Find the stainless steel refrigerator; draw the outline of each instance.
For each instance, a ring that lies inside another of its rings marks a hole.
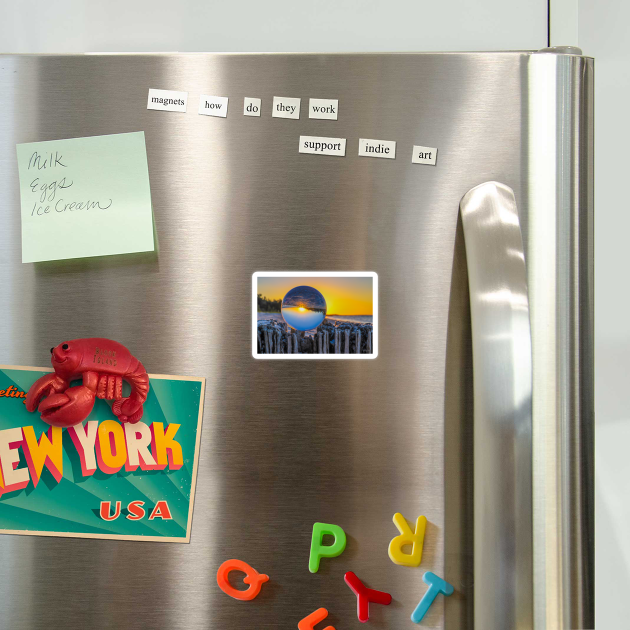
[[[331,614],[319,627],[357,628],[356,599],[342,577],[351,570],[370,586],[393,594],[391,606],[371,606],[369,623],[376,628],[415,628],[409,616],[427,589],[422,573],[432,571],[454,586],[452,597],[438,596],[421,625],[432,629],[586,628],[593,626],[593,61],[573,48],[532,52],[409,54],[262,54],[7,55],[0,57],[0,364],[42,366],[49,362],[49,348],[65,338],[108,337],[131,347],[150,373],[206,376],[206,395],[191,541],[183,544],[0,535],[0,628],[211,628],[215,630],[289,628],[323,605]],[[16,143],[132,132],[145,132],[157,248],[151,253],[22,264]],[[260,360],[252,355],[252,276],[264,272],[372,272],[378,279],[378,356],[370,360]],[[428,519],[421,567],[399,567],[387,557],[395,513]],[[229,598],[217,587],[216,572],[223,560],[237,557],[271,577],[258,598],[248,603]],[[337,523],[348,535],[347,551],[312,575],[307,568],[314,522]],[[147,109],[149,89],[188,91],[187,114]],[[346,140],[345,156],[302,154],[298,147],[303,136]],[[395,160],[361,156],[359,138],[396,142]],[[300,119],[272,117],[274,95],[302,99]],[[229,98],[227,118],[197,114],[201,94]],[[309,118],[309,98],[338,99],[337,120]],[[245,97],[261,98],[261,116],[243,116]],[[433,163],[414,163],[414,146],[434,149]]]

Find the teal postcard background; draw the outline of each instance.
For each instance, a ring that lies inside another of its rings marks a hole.
[[[196,472],[195,459],[197,433],[201,431],[202,379],[182,380],[166,378],[150,378],[150,389],[141,421],[150,426],[154,422],[164,422],[164,430],[171,423],[181,424],[174,439],[181,445],[184,465],[178,471],[164,470],[126,472],[124,467],[114,475],[105,474],[99,469],[91,476],[83,477],[77,451],[67,431],[63,430],[63,477],[58,484],[46,466],[36,488],[31,482],[21,490],[0,495],[0,530],[17,530],[21,532],[70,534],[97,537],[133,536],[180,539],[186,541],[189,516],[194,498],[191,493],[194,488],[193,476]],[[16,427],[33,426],[37,440],[50,426],[41,420],[38,412],[28,413],[23,398],[0,397],[0,430]],[[0,370],[0,392],[11,385],[26,393],[33,382],[47,372],[13,368]],[[88,420],[102,421],[116,419],[106,401],[97,399]],[[99,516],[100,501],[112,501],[112,513],[118,500],[122,503],[121,517],[112,521],[105,521]],[[134,500],[145,501],[146,517],[136,522],[125,518],[127,505]],[[158,500],[167,500],[173,520],[148,519],[151,510]],[[19,468],[28,466],[21,447]]]

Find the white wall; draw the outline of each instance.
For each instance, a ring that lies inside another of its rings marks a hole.
[[[0,52],[54,52],[187,51],[289,51],[302,52],[536,49],[547,46],[547,0],[338,0],[0,0]]]
[[[630,205],[623,187],[628,180],[630,169],[626,148],[630,145],[630,48],[627,42],[630,34],[630,3],[626,0],[579,0],[578,41],[584,53],[595,57],[595,384],[596,442],[596,627],[601,629],[629,627],[630,556],[630,293],[627,280],[630,225]]]

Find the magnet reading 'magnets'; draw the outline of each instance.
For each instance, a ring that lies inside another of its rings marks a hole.
[[[93,408],[96,397],[114,401],[111,409],[121,422],[137,423],[143,415],[143,405],[149,392],[149,378],[141,362],[130,353],[122,344],[103,338],[87,338],[67,341],[51,349],[51,362],[55,373],[44,375],[32,385],[27,394],[26,407],[28,411],[40,410],[42,420],[53,426],[68,427],[81,423],[87,418]],[[122,392],[123,378],[131,385],[131,395],[124,398]],[[71,380],[82,377],[83,385],[70,387]]]

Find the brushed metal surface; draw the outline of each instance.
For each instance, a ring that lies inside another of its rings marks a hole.
[[[206,376],[207,391],[191,544],[181,545],[0,536],[0,624],[12,628],[199,628],[224,629],[293,627],[313,609],[326,605],[336,628],[358,626],[355,598],[343,583],[343,572],[353,570],[372,587],[386,589],[395,596],[391,607],[374,607],[370,623],[377,628],[403,628],[425,589],[421,576],[425,569],[446,577],[457,589],[447,603],[438,597],[423,627],[467,628],[472,624],[472,397],[469,390],[471,366],[468,295],[461,265],[463,250],[457,227],[459,202],[464,193],[483,181],[499,180],[515,190],[527,249],[530,202],[529,53],[356,55],[260,55],[0,56],[0,363],[42,365],[54,340],[84,336],[112,336],[129,347],[150,372]],[[15,159],[15,143],[145,130],[158,246],[158,253],[25,265],[20,264],[19,190]],[[261,362],[250,357],[250,274],[262,270],[367,270],[379,273],[380,357],[368,362]],[[394,566],[387,557],[387,543],[396,533],[390,518],[398,510],[411,519],[422,513],[429,519],[422,568],[415,570]],[[260,597],[246,606],[227,597],[215,585],[218,564],[235,555],[272,577]],[[347,552],[312,576],[307,569],[311,525],[316,520],[340,524],[348,533]],[[272,119],[269,110],[273,95],[301,97],[304,113],[308,97],[339,98],[339,121]],[[297,154],[298,135],[347,137],[345,159]],[[146,111],[148,87],[189,91],[188,114]],[[397,140],[397,160],[358,158],[358,137]],[[200,93],[230,97],[227,119],[199,116],[195,111]],[[437,167],[411,165],[412,144],[439,147]],[[263,98],[262,118],[242,117],[240,109],[244,95]],[[590,62],[576,58],[588,72]]]
[[[532,350],[525,256],[518,212],[513,191],[499,182],[486,182],[466,193],[460,204],[468,267],[472,330],[474,389],[474,627],[486,630],[501,630],[507,628],[531,628],[533,624],[532,543]]]
[[[526,247],[533,347],[534,544],[535,628],[594,628],[594,540],[593,439],[594,435],[593,364],[593,61],[577,56],[541,53],[530,56],[528,69],[529,85],[528,109],[530,113],[527,169],[529,174],[526,194],[529,210],[527,217],[530,236]]]

